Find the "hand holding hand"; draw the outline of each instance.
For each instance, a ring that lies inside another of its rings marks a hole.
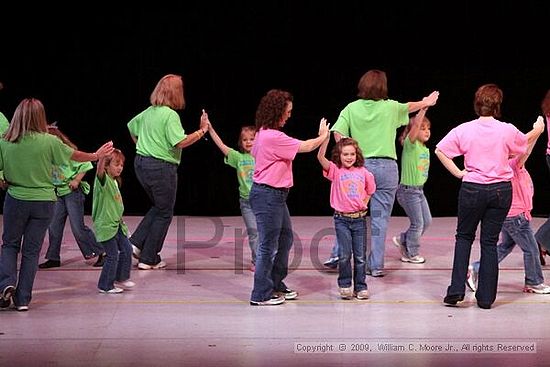
[[[434,91],[428,96],[424,97],[422,101],[425,103],[425,107],[427,107],[435,105],[438,99],[439,95],[439,91]]]
[[[208,115],[203,108],[200,120],[200,128],[205,132],[207,132],[208,131],[210,126],[211,126],[211,122],[209,120]]]
[[[322,118],[320,121],[319,128],[319,136],[323,136],[326,138],[328,135],[329,137],[329,125],[326,118]]]
[[[114,150],[113,142],[111,141],[109,141],[101,146],[95,153],[98,159],[104,158],[105,157],[111,154]]]

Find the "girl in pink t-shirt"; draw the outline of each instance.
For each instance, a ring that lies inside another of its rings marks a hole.
[[[325,156],[330,138],[327,138],[320,147],[317,157],[323,169],[323,175],[331,181],[330,201],[331,207],[335,210],[334,219],[337,241],[339,245],[339,270],[338,283],[340,296],[344,299],[351,299],[354,295],[361,300],[369,298],[366,281],[366,251],[365,246],[367,205],[371,196],[375,192],[376,188],[374,177],[364,166],[363,154],[356,141],[350,138],[342,138],[334,147],[332,153],[332,163]],[[351,259],[352,253],[354,262],[353,277],[352,274]]]

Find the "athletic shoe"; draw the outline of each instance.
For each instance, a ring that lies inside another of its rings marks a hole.
[[[46,269],[51,268],[60,267],[60,261],[50,260],[48,260],[43,263],[42,263],[37,266],[41,269]]]
[[[143,263],[138,263],[138,269],[143,270],[153,270],[165,268],[167,266],[166,262],[162,261],[160,261],[160,262],[154,265],[151,265]]]
[[[286,288],[285,290],[279,291],[274,292],[274,295],[278,297],[282,296],[286,300],[292,300],[297,298],[299,296],[298,295],[297,291]]]
[[[339,257],[337,256],[335,257],[331,257],[326,261],[322,264],[326,267],[332,269],[336,269],[338,265],[339,259]]]
[[[99,289],[99,293],[106,294],[118,294],[123,292],[124,290],[122,288],[114,287],[113,289],[107,290]]]
[[[0,297],[0,308],[6,308],[10,306],[12,297],[15,292],[15,287],[11,285],[9,285],[4,288]]]
[[[356,293],[356,298],[359,300],[365,300],[369,298],[368,292],[365,288],[365,290],[362,290]]]
[[[466,282],[467,287],[473,292],[476,292],[477,286],[478,273],[475,269],[473,265],[468,266],[468,270]]]
[[[29,309],[28,305],[18,305],[20,306],[16,306],[16,310],[20,312],[24,312],[29,310]]]
[[[125,290],[128,289],[135,287],[136,283],[130,280],[127,280],[123,281],[115,281],[114,284],[115,287],[121,288]]]
[[[446,305],[450,305],[454,306],[463,301],[464,299],[464,295],[448,295],[444,297],[444,301],[443,301]]]
[[[400,260],[403,262],[415,264],[422,264],[425,262],[425,258],[422,257],[418,255],[411,257],[406,256],[402,256]]]
[[[342,287],[340,288],[339,289],[340,297],[343,299],[349,300],[350,299],[353,297],[353,291],[352,287]]]
[[[543,283],[536,285],[527,285],[523,288],[523,292],[529,293],[544,294],[550,294],[550,286],[547,285]]]
[[[254,301],[250,300],[250,305],[255,306],[262,306],[279,305],[284,303],[286,299],[282,296],[278,296],[278,297],[274,295],[273,297],[268,300],[264,301]]]

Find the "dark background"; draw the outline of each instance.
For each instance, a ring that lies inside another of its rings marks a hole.
[[[149,96],[158,80],[168,72],[183,75],[187,107],[180,114],[185,132],[193,132],[198,128],[201,108],[205,108],[222,139],[235,148],[241,125],[253,124],[255,111],[260,98],[268,89],[279,88],[290,91],[295,97],[293,115],[284,129],[287,134],[302,139],[316,137],[320,118],[325,117],[333,124],[342,108],[356,98],[358,79],[369,69],[383,69],[388,76],[390,98],[402,102],[419,100],[433,90],[440,90],[439,103],[427,112],[432,124],[431,149],[452,127],[475,117],[472,104],[474,92],[482,83],[495,82],[504,90],[503,119],[527,133],[540,111],[540,103],[550,84],[550,64],[547,59],[549,6],[546,1],[454,2],[417,1],[400,4],[396,2],[344,1],[323,4],[316,1],[275,1],[241,2],[185,1],[175,5],[159,2],[140,7],[135,2],[128,6],[79,3],[77,8],[23,3],[2,11],[2,31],[0,35],[0,80],[6,86],[0,94],[0,110],[10,119],[20,99],[32,96],[44,101],[49,121],[58,121],[58,126],[84,151],[94,151],[105,141],[112,140],[127,156],[122,189],[127,215],[143,215],[150,205],[133,172],[134,147],[125,124],[149,105]],[[177,215],[239,215],[237,182],[234,169],[224,165],[221,153],[210,138],[185,149],[179,171],[178,197],[175,211]],[[292,215],[329,215],[329,181],[323,178],[314,152],[298,155],[294,162],[295,185],[290,194],[288,203]],[[430,175],[425,190],[434,216],[455,216],[459,182],[449,174],[433,154]],[[546,216],[549,211],[548,170],[544,161],[547,132],[540,137],[528,164],[535,186],[534,215]],[[404,215],[396,203],[393,215]],[[92,183],[93,174],[85,176]]]

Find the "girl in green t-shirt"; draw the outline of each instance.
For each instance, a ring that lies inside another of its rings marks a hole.
[[[246,227],[249,244],[251,251],[252,261],[251,271],[255,271],[256,253],[258,242],[258,238],[256,220],[251,208],[249,201],[249,194],[251,187],[255,164],[254,158],[250,153],[253,146],[256,130],[255,126],[242,126],[238,143],[239,151],[229,147],[224,143],[210,124],[209,132],[212,138],[215,143],[225,156],[224,162],[228,165],[236,169],[238,184],[239,182],[239,201],[241,213]]]
[[[97,240],[102,246],[106,255],[98,283],[99,293],[116,294],[135,286],[134,282],[130,280],[130,274],[132,262],[132,248],[128,238],[128,229],[123,220],[124,205],[119,188],[121,180],[120,175],[123,169],[125,158],[123,154],[119,149],[115,149],[111,156],[98,160],[96,177],[94,182],[92,216]]]
[[[401,135],[400,141],[403,146],[401,158],[401,178],[396,195],[398,203],[402,206],[410,221],[410,225],[407,230],[399,235],[393,237],[393,243],[400,249],[401,255],[400,261],[407,263],[421,264],[426,261],[419,253],[420,244],[419,240],[431,223],[432,218],[429,206],[423,190],[423,185],[427,181],[430,161],[430,153],[425,144],[429,139],[431,123],[425,116],[427,108],[423,108],[418,113],[409,123]]]

